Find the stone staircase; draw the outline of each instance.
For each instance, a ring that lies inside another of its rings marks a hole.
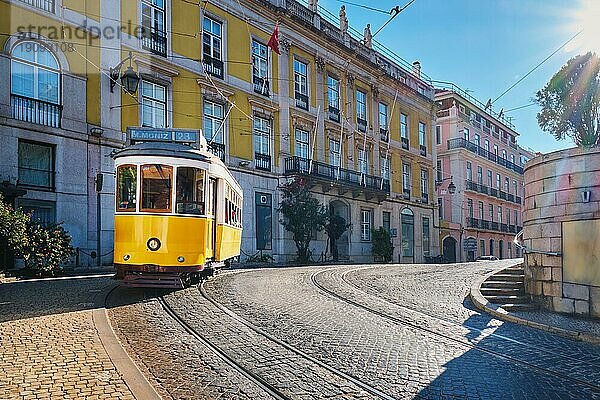
[[[523,265],[512,267],[503,270],[493,275],[483,282],[480,289],[482,295],[491,303],[508,311],[521,311],[534,310],[538,308],[535,304],[531,303],[531,297],[525,292],[524,283],[524,268]]]

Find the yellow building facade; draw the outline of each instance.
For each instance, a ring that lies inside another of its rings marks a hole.
[[[110,152],[127,145],[126,127],[137,126],[201,129],[214,151],[224,160],[244,189],[243,259],[260,251],[272,254],[279,262],[294,258],[294,244],[278,222],[279,184],[295,175],[311,181],[314,194],[333,211],[353,225],[334,246],[337,257],[357,261],[371,261],[371,229],[383,226],[392,232],[396,262],[420,262],[439,253],[437,222],[434,213],[434,89],[418,63],[408,64],[379,45],[350,34],[345,23],[294,0],[240,0],[196,3],[182,0],[0,0],[0,71],[11,78],[0,83],[0,180],[28,191],[14,201],[47,221],[63,221],[81,250],[81,264],[97,262],[87,255],[99,251],[105,263],[111,263],[114,172]],[[333,253],[323,233],[318,232],[311,248],[315,261]],[[130,67],[140,79],[137,91],[125,92],[121,77]],[[279,55],[266,45],[279,22]]]

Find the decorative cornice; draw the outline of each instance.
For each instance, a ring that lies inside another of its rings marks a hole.
[[[249,96],[248,101],[253,108],[258,108],[270,113],[275,113],[279,111],[279,107],[275,105],[267,103],[261,100],[254,98],[250,98]]]
[[[219,94],[219,90],[224,97],[231,97],[236,93],[229,86],[225,89],[222,85],[218,85],[214,83],[214,79],[212,82],[206,77],[200,77],[196,79],[198,85],[205,88],[205,90],[212,89],[213,93]],[[215,85],[217,89],[218,87],[218,92],[215,88]]]
[[[174,77],[179,76],[179,71],[175,68],[158,60],[157,58],[151,56],[151,58],[149,59],[137,56],[133,56],[132,61],[139,67],[141,66],[159,74],[170,77]]]

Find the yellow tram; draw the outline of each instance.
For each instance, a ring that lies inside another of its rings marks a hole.
[[[208,151],[205,139],[194,131],[168,130],[159,131],[143,128],[131,128],[128,132],[133,144],[113,154],[116,168],[116,204],[114,224],[114,253],[117,275],[126,286],[185,287],[213,274],[215,269],[234,257],[239,256],[241,242],[243,193],[240,186],[220,159]],[[200,147],[196,148],[188,145],[200,136]]]

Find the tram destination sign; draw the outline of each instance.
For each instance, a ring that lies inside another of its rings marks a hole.
[[[196,143],[201,132],[200,130],[175,129],[130,127],[127,130],[127,136],[131,141],[140,142],[146,141],[165,142]]]

